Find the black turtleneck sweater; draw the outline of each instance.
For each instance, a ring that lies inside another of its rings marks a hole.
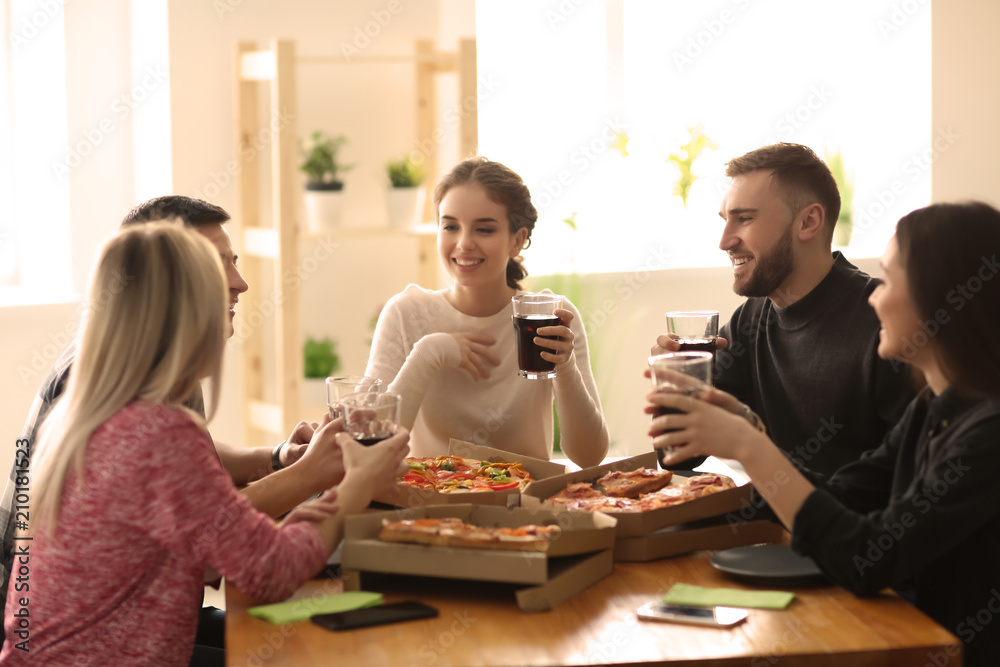
[[[860,595],[873,595],[887,586],[912,588],[916,606],[965,642],[965,665],[996,665],[1000,650],[1000,485],[995,480],[1000,461],[1000,401],[968,398],[949,388],[936,398],[927,388],[911,405],[880,447],[835,473],[826,483],[816,474],[805,472],[817,487],[796,515],[792,535],[792,548],[813,558],[835,582]]]
[[[879,321],[866,299],[879,283],[846,260],[839,251],[834,253],[834,264],[827,276],[806,296],[786,308],[777,308],[769,298],[750,298],[739,307],[719,334],[729,341],[729,348],[716,354],[715,386],[741,399],[763,419],[770,437],[800,466],[828,476],[842,466],[858,459],[862,453],[879,445],[890,428],[896,424],[914,393],[909,365],[881,360],[877,355]]]

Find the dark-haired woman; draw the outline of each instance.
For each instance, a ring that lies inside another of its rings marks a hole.
[[[753,481],[784,481],[757,487],[792,533],[792,548],[813,558],[833,580],[859,595],[872,595],[887,587],[914,589],[916,605],[965,642],[965,665],[994,665],[1000,653],[1000,483],[1000,299],[1000,212],[985,203],[931,205],[902,217],[882,260],[884,282],[869,298],[881,322],[879,356],[907,362],[924,374],[927,384],[880,446],[826,479],[796,470],[771,442],[740,418],[712,404],[712,389],[699,400],[654,392],[650,402],[683,410],[688,414],[659,417],[652,423],[656,446],[676,447],[675,460],[703,453],[740,460]]]
[[[559,336],[559,340],[535,339],[545,349],[541,357],[556,364],[555,380],[525,380],[518,377],[511,298],[521,291],[519,281],[527,275],[518,256],[528,243],[538,215],[523,180],[505,165],[478,157],[463,161],[444,177],[433,193],[438,215],[437,243],[439,255],[454,284],[442,290],[428,290],[412,284],[388,301],[378,320],[366,374],[380,379],[403,398],[403,425],[411,430],[411,455],[432,456],[447,453],[450,437],[543,459],[551,457],[553,442],[553,399],[559,414],[562,451],[583,468],[600,463],[607,451],[609,439],[590,365],[586,337],[578,311],[567,299],[556,312],[560,325],[539,328],[538,335]]]

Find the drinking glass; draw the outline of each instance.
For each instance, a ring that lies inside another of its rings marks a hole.
[[[367,393],[379,393],[382,388],[382,379],[365,376],[358,376],[354,375],[343,377],[328,377],[326,382],[329,412],[332,419],[344,416],[341,406],[343,400],[356,394]]]
[[[713,354],[706,351],[693,351],[691,352],[675,352],[651,356],[648,360],[653,386],[655,390],[682,394],[695,397],[712,384]],[[668,466],[673,470],[690,470],[704,462],[705,458],[700,456],[691,458]],[[660,468],[668,468],[662,461],[673,453],[673,447],[657,449]],[[660,416],[670,414],[683,414],[683,411],[673,408],[659,407],[656,414]]]
[[[355,394],[342,400],[341,405],[344,412],[344,430],[362,445],[370,446],[391,436],[397,431],[401,412],[401,396],[390,392],[369,392]]]
[[[668,335],[679,343],[681,352],[692,351],[701,351],[715,353],[718,333],[719,311],[703,310],[705,311],[669,311],[665,313]]]
[[[513,323],[516,334],[516,341],[518,357],[519,376],[529,379],[547,379],[556,377],[555,363],[542,358],[540,352],[549,350],[533,343],[536,336],[551,340],[558,340],[558,336],[540,336],[536,333],[538,328],[559,325],[561,320],[553,313],[562,304],[562,297],[557,295],[525,293],[512,297],[513,311]]]

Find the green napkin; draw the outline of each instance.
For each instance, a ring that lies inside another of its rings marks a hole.
[[[664,603],[706,606],[749,607],[771,609],[786,609],[796,596],[792,593],[777,591],[763,591],[722,588],[708,588],[680,583],[676,583],[662,599]]]
[[[384,602],[383,594],[359,591],[357,592],[348,592],[254,607],[247,610],[250,615],[256,616],[277,624],[281,624],[304,620],[314,615],[327,613],[342,612],[360,608],[379,605]]]

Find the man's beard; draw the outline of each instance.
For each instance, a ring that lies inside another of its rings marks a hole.
[[[791,224],[786,231],[769,251],[755,258],[756,266],[748,279],[741,283],[738,278],[734,281],[733,290],[737,295],[747,297],[767,297],[776,291],[792,272],[794,263],[792,252],[792,243]]]

